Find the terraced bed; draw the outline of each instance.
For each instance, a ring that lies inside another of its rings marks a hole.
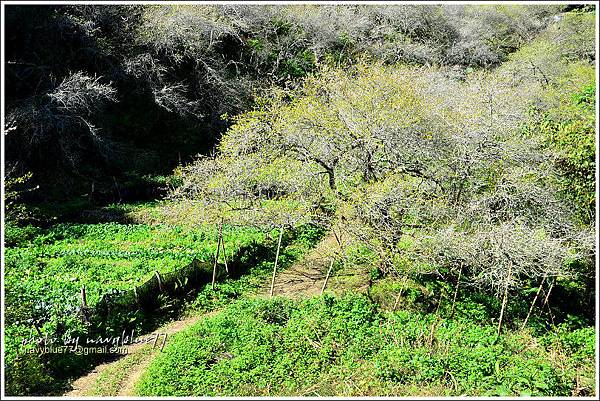
[[[209,262],[214,258],[218,237],[218,227],[208,225],[195,228],[184,228],[179,226],[161,225],[103,223],[99,224],[59,224],[47,229],[37,229],[15,236],[16,240],[7,242],[5,253],[5,320],[6,358],[9,362],[17,358],[17,352],[35,344],[22,345],[23,340],[47,336],[54,337],[86,332],[79,312],[82,304],[81,289],[85,286],[87,306],[91,308],[97,305],[103,296],[126,291],[142,284],[156,275],[170,273],[190,265],[191,261]],[[223,231],[226,253],[229,260],[243,248],[273,242],[273,236],[257,228],[224,226]]]
[[[36,236],[30,246],[6,248],[6,259],[7,301],[31,304],[35,308],[59,307],[65,310],[79,306],[80,288],[86,286],[88,305],[92,306],[103,294],[116,290],[129,289],[146,281],[156,273],[167,273],[187,265],[194,260],[208,261],[213,258],[217,243],[217,228],[209,226],[192,229],[173,226],[126,225],[110,223],[89,225],[68,224],[56,226]],[[225,227],[223,233],[228,258],[249,244],[264,242],[266,233],[254,228],[241,228]]]

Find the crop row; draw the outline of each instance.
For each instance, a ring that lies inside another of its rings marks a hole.
[[[36,228],[32,237],[20,242],[20,246],[6,247],[5,252],[5,322],[7,330],[7,360],[16,359],[21,340],[32,336],[47,335],[52,336],[59,332],[81,331],[82,327],[80,308],[82,304],[81,290],[85,287],[87,307],[94,307],[103,296],[130,290],[158,274],[171,273],[189,265],[193,260],[208,261],[214,257],[217,245],[218,227],[207,226],[190,229],[173,226],[125,225],[109,223],[105,224],[60,224],[44,230]],[[241,249],[255,243],[263,243],[267,238],[264,232],[253,228],[223,227],[223,233],[228,260]]]

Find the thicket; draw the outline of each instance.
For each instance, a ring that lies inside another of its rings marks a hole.
[[[281,394],[334,394],[411,393],[424,382],[433,393],[568,395],[572,389],[591,392],[594,384],[578,382],[592,376],[595,260],[595,75],[594,10],[562,12],[560,6],[152,6],[7,6],[6,89],[6,237],[8,362],[15,361],[18,339],[35,333],[34,320],[41,316],[39,331],[52,334],[65,314],[49,310],[57,300],[74,310],[81,282],[92,285],[91,300],[108,288],[126,286],[159,268],[169,270],[196,257],[211,257],[214,245],[194,229],[110,225],[37,227],[17,224],[35,218],[23,203],[69,197],[60,208],[159,195],[149,187],[169,186],[169,200],[156,216],[145,216],[156,222],[165,216],[187,226],[206,221],[253,225],[294,235],[290,228],[315,223],[307,243],[313,244],[326,228],[340,241],[335,273],[361,265],[370,272],[366,297],[323,298],[299,304],[280,300],[242,302],[179,337],[151,368],[139,391],[144,395],[269,394],[269,380],[277,377]],[[7,369],[8,392],[38,394],[54,383],[56,372],[80,369],[72,361],[20,358]],[[222,298],[205,289],[198,294],[196,307],[207,310],[237,297],[242,290],[229,282]],[[355,369],[364,369],[367,380],[351,390],[342,384]],[[385,314],[382,310],[412,299],[423,305]],[[269,270],[273,254],[258,265],[260,271]],[[381,332],[381,324],[392,328],[395,341]],[[300,254],[283,251],[282,264]],[[196,339],[214,328],[205,344]],[[235,236],[255,238],[242,229]],[[432,291],[416,291],[414,282]]]
[[[25,200],[63,199],[83,195],[90,204],[153,197],[159,181],[143,177],[166,174],[198,153],[208,154],[229,123],[222,115],[235,115],[252,107],[255,93],[274,85],[285,87],[296,86],[301,78],[317,73],[323,65],[346,67],[365,57],[392,64],[453,65],[455,74],[462,75],[472,68],[488,68],[496,66],[550,23],[561,6],[439,6],[431,5],[381,6],[208,6],[157,5],[134,6],[10,6],[6,10],[6,69],[7,162],[12,179],[32,173],[31,186],[40,188],[26,195]]]

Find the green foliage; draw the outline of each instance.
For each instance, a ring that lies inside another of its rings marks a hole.
[[[265,281],[270,278],[273,270],[274,256],[271,252],[268,257],[257,260],[255,252],[249,251],[250,257],[246,258],[242,257],[240,263],[250,266],[249,271],[242,276],[225,280],[217,284],[215,292],[210,286],[203,287],[188,306],[191,311],[198,312],[210,311],[229,304],[237,299],[250,296],[264,285]],[[323,227],[308,224],[296,228],[291,235],[283,243],[288,245],[281,248],[278,263],[278,269],[284,269],[294,262],[300,260],[303,255],[317,244],[324,234]],[[270,232],[274,238],[279,235],[274,231]]]
[[[152,277],[155,271],[167,273],[189,264],[195,259],[208,262],[213,256],[217,240],[216,227],[205,227],[201,229],[187,229],[171,226],[124,225],[108,223],[93,225],[65,224],[57,225],[37,235],[24,247],[6,248],[6,265],[7,297],[9,305],[23,303],[41,305],[51,309],[59,306],[66,311],[78,306],[78,290],[82,285],[86,285],[88,305],[92,306],[108,291],[128,289]],[[241,248],[265,241],[265,234],[257,229],[243,229],[225,226],[223,230],[224,241],[227,245],[227,258],[231,261]]]
[[[32,172],[25,173],[24,175],[16,175],[14,170],[8,170],[4,180],[4,194],[5,214],[7,222],[16,223],[29,217],[30,212],[20,201],[21,196],[38,188],[33,186],[29,183],[32,177]]]
[[[10,368],[7,373],[6,388],[6,394],[39,394],[46,393],[53,388],[56,383],[54,379],[45,368],[43,363],[38,355],[32,355],[18,356],[8,355],[8,360],[10,364]]]
[[[138,394],[146,396],[159,395],[163,396],[294,395],[399,395],[416,386],[425,392],[427,388],[442,388],[444,394],[513,395],[570,395],[572,372],[563,371],[559,363],[549,357],[551,350],[542,346],[525,333],[515,332],[498,337],[494,326],[473,323],[467,317],[456,320],[443,319],[431,314],[404,311],[392,313],[381,313],[366,297],[353,295],[341,298],[327,296],[296,302],[283,299],[239,301],[175,337],[151,365],[138,387]],[[594,337],[593,329],[569,334],[575,344],[590,343]],[[569,360],[579,360],[577,349],[564,348],[560,355]],[[584,352],[587,366],[594,364],[589,349]]]
[[[101,203],[140,198],[134,189],[124,191],[115,184],[130,176],[163,175],[199,152],[208,154],[228,125],[219,118],[226,113],[233,115],[249,110],[255,102],[253,95],[272,85],[297,86],[301,79],[318,73],[321,66],[349,67],[364,59],[378,60],[388,64],[437,65],[457,65],[458,70],[470,66],[493,67],[548,25],[559,6],[522,6],[358,5],[315,6],[311,5],[272,6],[268,5],[132,5],[8,7],[6,25],[13,38],[7,46],[7,59],[20,61],[7,64],[7,117],[11,131],[7,138],[7,160],[34,174],[34,181],[44,189],[36,194],[36,200],[63,199],[86,194]],[[586,31],[568,35],[564,47],[570,49],[589,35],[589,12],[572,18],[571,28],[586,21]],[[570,53],[581,55],[577,46]],[[589,44],[583,54],[590,56]]]
[[[547,146],[558,153],[557,165],[561,173],[561,180],[560,184],[567,197],[576,205],[583,222],[587,224],[594,222],[596,193],[595,187],[596,179],[595,175],[596,167],[595,96],[596,88],[595,84],[590,84],[577,91],[549,110],[533,112],[532,123],[525,129],[539,135],[545,140]]]
[[[20,341],[33,335],[86,334],[94,327],[112,333],[121,326],[149,329],[150,316],[129,290],[155,276],[192,269],[210,277],[209,265],[217,244],[217,224],[222,221],[227,261],[250,270],[198,289],[189,307],[193,312],[226,308],[175,338],[150,368],[139,389],[142,395],[588,395],[593,393],[595,332],[589,325],[594,295],[595,147],[595,13],[588,8],[560,14],[561,6],[216,6],[159,5],[7,8],[7,59],[18,60],[7,65],[7,159],[11,166],[6,177],[5,286],[7,391],[12,394],[56,393],[69,375],[91,366],[95,360],[71,356],[19,355]],[[368,280],[367,296],[323,297],[303,301],[247,299],[271,274],[279,229],[284,228],[280,267],[291,265],[332,228],[343,252],[336,254],[334,275],[360,270],[362,286]],[[84,285],[90,308],[103,306],[102,297],[121,296],[103,317],[82,322],[79,291]],[[33,210],[49,220],[116,221],[127,223],[30,225]],[[164,320],[181,304],[161,293],[155,305]],[[161,197],[167,189],[171,198],[158,204],[122,205],[123,200]],[[174,275],[175,291],[188,291],[188,277]],[[517,331],[535,298],[528,326]],[[36,209],[23,205],[31,200],[43,201]],[[97,204],[109,206],[79,214]],[[68,195],[68,201],[43,202]]]
[[[5,356],[9,386],[17,394],[40,394],[52,376],[54,385],[60,386],[59,378],[91,363],[91,359],[68,354],[38,357],[34,354],[17,354],[24,349],[20,343],[22,339],[38,336],[37,329],[44,336],[76,335],[86,333],[89,328],[83,324],[80,315],[80,288],[85,285],[88,307],[93,308],[106,296],[128,290],[154,277],[155,272],[167,274],[187,266],[194,260],[212,260],[217,243],[217,227],[209,226],[190,228],[162,225],[155,226],[108,223],[104,224],[58,224],[47,229],[7,227],[8,240],[5,252],[5,315],[7,348]],[[223,233],[229,263],[234,263],[243,248],[247,257],[254,258],[252,248],[268,243],[273,246],[273,240],[268,240],[265,232],[258,229],[224,226]],[[112,306],[114,316],[109,314],[106,321],[99,322],[103,328],[95,327],[106,334],[121,330],[126,325],[138,326],[143,323],[145,313],[124,304]],[[291,249],[283,253],[292,260],[300,253]],[[32,376],[27,378],[27,384],[21,381],[27,373],[20,368],[31,370]],[[169,302],[163,299],[163,307],[167,307]],[[19,239],[10,240],[18,235]]]
[[[29,225],[22,227],[8,221],[4,226],[4,243],[5,247],[20,247],[24,246],[28,243],[35,237],[41,233],[41,229],[33,225]]]

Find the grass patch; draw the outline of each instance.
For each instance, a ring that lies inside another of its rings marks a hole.
[[[593,367],[594,347],[585,346],[579,355],[574,349],[561,348],[552,336],[565,337],[557,333],[538,338],[533,337],[526,331],[512,331],[497,337],[494,326],[474,323],[466,319],[451,320],[413,311],[383,312],[365,296],[353,295],[338,298],[327,295],[298,303],[284,298],[242,300],[172,338],[162,354],[153,361],[136,389],[141,396],[296,396],[300,395],[327,396],[444,394],[449,395],[572,395],[575,390],[575,375],[585,371],[584,367]],[[594,341],[593,328],[571,334],[579,347]],[[565,370],[557,355],[577,366],[578,370]]]

